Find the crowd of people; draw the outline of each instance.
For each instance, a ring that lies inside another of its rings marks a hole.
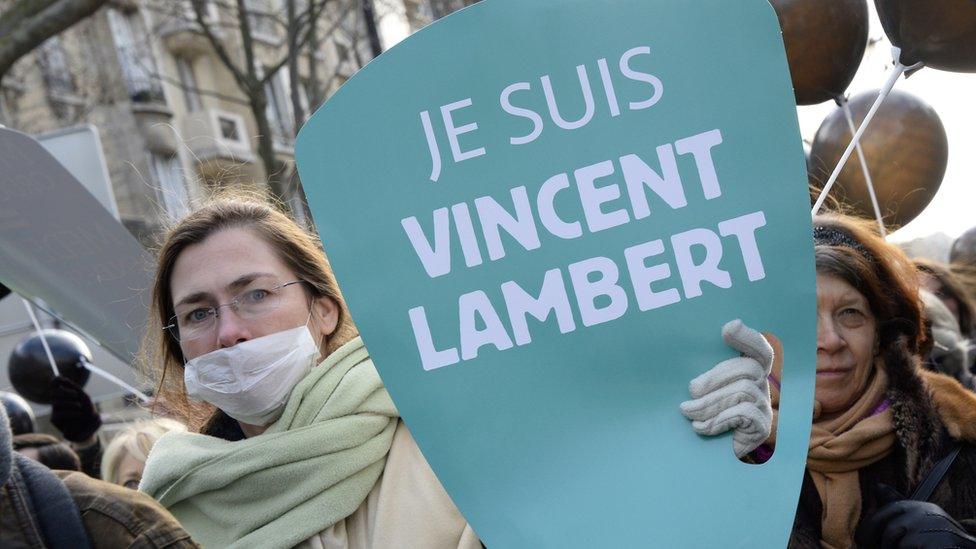
[[[52,421],[65,440],[37,433],[24,417],[0,418],[0,523],[3,547],[363,547],[481,548],[482,542],[434,475],[383,385],[360,338],[317,236],[306,231],[270,204],[252,198],[224,196],[189,214],[172,228],[158,253],[146,349],[156,388],[151,411],[156,419],[133,424],[102,446],[100,414],[80,386],[60,377],[55,382]],[[807,463],[789,547],[976,547],[976,351],[976,308],[971,288],[950,265],[912,260],[861,221],[834,213],[813,219],[817,280],[817,366],[815,406]],[[743,461],[762,464],[775,452],[780,380],[785,367],[774,327],[750,327],[733,320],[722,331],[726,342],[743,356],[720,363],[690,382],[691,399],[680,406],[694,431],[708,437],[731,431],[734,452]]]

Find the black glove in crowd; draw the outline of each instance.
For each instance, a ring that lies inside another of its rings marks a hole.
[[[937,505],[928,502],[909,500],[889,486],[881,485],[878,490],[882,500],[887,502],[871,517],[863,521],[857,531],[856,540],[859,547],[894,549],[976,549],[976,538],[970,536],[962,526]]]
[[[101,417],[90,398],[79,385],[67,378],[59,375],[52,383],[52,408],[51,421],[54,426],[59,429],[67,440],[76,443],[82,443],[89,440],[102,425]]]

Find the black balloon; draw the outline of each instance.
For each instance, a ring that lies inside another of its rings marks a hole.
[[[861,145],[870,171],[885,224],[893,228],[904,226],[918,215],[930,202],[940,187],[948,163],[948,143],[944,127],[937,113],[922,100],[908,93],[895,90],[888,97],[863,135]],[[821,181],[825,182],[853,137],[842,108],[838,107],[822,123],[815,136],[811,152],[812,163]],[[842,204],[853,207],[859,215],[874,220],[875,215],[857,153],[849,158],[829,195]],[[877,91],[854,96],[849,103],[855,125],[859,125],[877,96]]]
[[[927,66],[938,69],[959,72],[976,72],[976,0],[875,0],[878,14],[887,35],[893,44],[901,49],[901,62],[906,65],[922,62]]]
[[[28,402],[23,398],[15,393],[4,391],[0,391],[0,398],[8,416],[12,433],[14,435],[29,433],[35,432],[35,416]]]
[[[770,0],[781,26],[797,104],[808,105],[831,100],[843,95],[853,78],[860,64],[867,45],[869,22],[867,0]]]
[[[950,262],[967,266],[976,269],[976,227],[973,227],[964,233],[954,241],[950,251]]]
[[[24,397],[34,402],[45,404],[51,403],[51,386],[54,375],[39,335],[34,334],[19,343],[12,351],[8,361],[8,373],[12,386]],[[72,380],[80,386],[84,386],[90,375],[90,371],[81,364],[81,359],[92,361],[91,351],[81,338],[67,331],[50,329],[43,332],[60,374]]]

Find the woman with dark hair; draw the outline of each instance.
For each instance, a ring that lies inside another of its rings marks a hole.
[[[53,436],[41,433],[16,434],[12,439],[14,451],[41,463],[50,469],[55,470],[81,471],[81,464],[78,455],[65,443]]]
[[[924,326],[915,267],[902,252],[876,235],[870,225],[843,216],[820,216],[814,222],[818,309],[816,404],[805,473],[790,548],[909,547],[976,547],[976,397],[952,378],[920,368],[920,355],[924,342]],[[778,381],[774,376],[772,385],[775,415]],[[775,445],[775,432],[766,445]]]

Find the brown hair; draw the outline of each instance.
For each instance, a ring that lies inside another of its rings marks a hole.
[[[38,462],[53,470],[62,470],[81,471],[81,464],[78,455],[65,443],[51,435],[40,433],[26,433],[12,437],[12,444],[15,451],[31,448],[36,449],[38,453]]]
[[[274,249],[284,263],[306,284],[302,284],[311,299],[329,298],[337,305],[339,312],[336,330],[327,338],[325,349],[326,356],[358,335],[318,237],[300,226],[265,200],[239,194],[215,197],[202,207],[184,217],[167,233],[159,250],[148,326],[143,346],[143,356],[152,377],[158,379],[157,399],[167,412],[188,425],[191,429],[198,430],[216,411],[212,405],[189,401],[183,381],[183,357],[179,343],[163,331],[174,313],[170,284],[175,262],[187,247],[201,242],[220,230],[232,228],[245,228],[254,232]]]
[[[976,305],[967,293],[965,279],[952,270],[951,266],[938,262],[917,258],[914,263],[919,270],[935,279],[940,286],[940,290],[936,293],[936,297],[954,299],[958,305],[959,317],[959,323],[962,334],[967,337],[971,337],[976,334],[974,331],[976,319]]]
[[[918,274],[912,262],[901,249],[886,242],[877,234],[874,222],[836,214],[820,215],[814,219],[815,259],[817,273],[838,276],[863,294],[877,320],[880,346],[883,350],[903,336],[908,350],[914,354],[922,352],[926,340],[922,306],[918,291],[919,283]]]

